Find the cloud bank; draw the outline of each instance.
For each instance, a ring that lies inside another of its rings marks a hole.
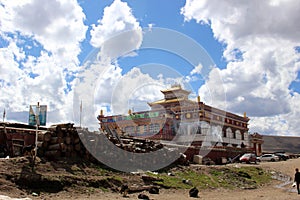
[[[295,118],[299,118],[299,113],[294,105],[300,105],[299,94],[289,88],[292,82],[296,80],[300,68],[299,53],[294,49],[300,45],[300,28],[297,24],[300,19],[300,4],[293,0],[282,1],[278,0],[260,1],[257,0],[249,2],[239,1],[221,1],[213,0],[207,1],[187,0],[185,6],[180,10],[186,21],[195,20],[201,24],[208,24],[211,28],[215,38],[225,46],[223,56],[228,62],[225,69],[217,69],[221,75],[226,92],[228,110],[240,113],[247,112],[253,120],[250,124],[252,131],[256,130],[264,133],[281,134],[297,134],[300,130],[293,124]],[[218,84],[209,84],[215,80],[212,73],[205,85],[198,90],[205,97],[207,94],[204,87],[208,84],[212,87],[218,87]]]

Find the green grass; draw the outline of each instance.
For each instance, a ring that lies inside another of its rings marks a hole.
[[[252,180],[253,180],[259,185],[263,185],[271,181],[272,180],[271,175],[270,173],[265,171],[262,169],[258,167],[250,167],[246,166],[248,167],[244,167],[237,169],[239,168],[234,168],[232,169],[236,172],[239,172],[246,173],[250,175]]]
[[[123,178],[120,176],[116,176],[114,175],[109,178],[112,179],[113,179],[117,181],[123,182]]]
[[[175,173],[175,176],[170,176],[165,173],[159,174],[158,175],[148,174],[149,175],[158,178],[163,179],[163,181],[156,181],[155,183],[161,186],[168,188],[187,189],[189,189],[193,187],[204,188],[213,187],[217,186],[212,179],[208,175],[191,170],[187,170],[187,171]],[[189,180],[191,184],[184,183],[183,180]]]
[[[191,168],[184,171],[177,172],[172,176],[167,175],[167,173],[161,173],[157,175],[150,173],[147,175],[162,179],[162,181],[156,181],[155,183],[163,187],[181,189],[189,189],[193,187],[196,187],[200,189],[204,189],[221,187],[230,189],[239,188],[251,189],[256,188],[271,181],[271,175],[265,171],[260,168],[256,167],[243,167],[239,168],[231,167],[213,167],[203,170],[195,170]],[[191,184],[186,184],[181,180],[189,180]]]

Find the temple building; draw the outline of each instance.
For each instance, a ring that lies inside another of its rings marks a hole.
[[[262,154],[262,144],[264,143],[263,136],[256,132],[254,133],[249,135],[249,142],[250,146],[254,151],[257,156],[261,156]]]
[[[103,110],[98,117],[100,123],[101,129],[117,135],[124,135],[136,137],[140,137],[163,141],[175,141],[176,144],[191,145],[196,147],[211,146],[217,147],[250,148],[248,133],[248,123],[249,119],[246,115],[246,113],[242,116],[207,105],[201,101],[200,96],[194,101],[189,99],[190,91],[185,90],[179,85],[174,85],[170,88],[162,91],[164,98],[160,100],[148,103],[151,109],[147,111],[137,112],[128,111],[128,115],[103,116]]]

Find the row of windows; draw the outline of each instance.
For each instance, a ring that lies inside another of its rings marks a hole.
[[[146,133],[150,132],[151,133],[155,133],[159,132],[160,128],[160,125],[157,123],[154,124],[138,126],[128,126],[124,128],[124,131],[127,133]]]
[[[226,122],[226,123],[238,126],[245,127],[245,128],[247,127],[247,123],[241,122],[236,121],[232,119],[221,117],[223,116],[215,115],[210,114],[212,113],[207,112],[203,112],[199,111],[201,112],[193,112],[182,114],[183,115],[178,114],[176,115],[176,119],[180,119],[180,118],[184,119],[188,119],[206,117],[217,121]]]
[[[208,124],[206,126],[205,124],[201,126],[193,126],[193,124],[190,128],[190,131],[187,131],[187,127],[182,126],[181,128],[183,128],[181,131],[184,135],[186,131],[186,133],[193,134],[208,134],[208,131],[211,131],[212,135],[214,133],[221,133],[222,131],[222,137],[227,138],[229,138],[245,140],[245,134],[240,131],[241,130],[232,131],[230,127],[225,130],[221,130],[223,129],[219,126],[211,128]],[[124,131],[129,134],[134,133],[158,133],[160,130],[160,125],[157,123],[153,123],[155,124],[136,126],[128,126],[124,128]]]
[[[234,132],[231,132],[233,131],[229,128],[228,128],[224,131],[222,131],[222,135],[222,137],[227,138],[227,137],[230,138],[237,139],[237,135],[240,135],[241,140],[245,140],[245,136],[244,133],[242,133],[238,130]],[[199,128],[195,131],[196,133],[197,134],[202,134],[202,130],[201,127],[197,127]],[[222,130],[220,130],[216,131],[219,132]],[[207,134],[206,132],[205,134]]]

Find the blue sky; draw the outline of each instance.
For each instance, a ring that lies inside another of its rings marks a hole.
[[[249,123],[250,132],[279,135],[299,135],[300,131],[297,120],[300,116],[300,84],[299,80],[300,60],[299,50],[300,44],[300,6],[296,0],[267,0],[262,2],[258,0],[246,2],[207,0],[167,0],[163,1],[153,0],[98,0],[88,1],[64,0],[60,1],[34,0],[0,0],[0,110],[6,109],[6,120],[27,123],[29,105],[39,102],[48,106],[48,124],[66,122],[79,123],[78,111],[80,102],[83,102],[84,126],[98,127],[96,116],[102,108],[106,114],[123,114],[130,108],[137,110],[147,109],[147,103],[162,98],[159,90],[178,82],[192,92],[191,99],[199,95],[205,103],[242,115],[245,111],[251,119]]]

